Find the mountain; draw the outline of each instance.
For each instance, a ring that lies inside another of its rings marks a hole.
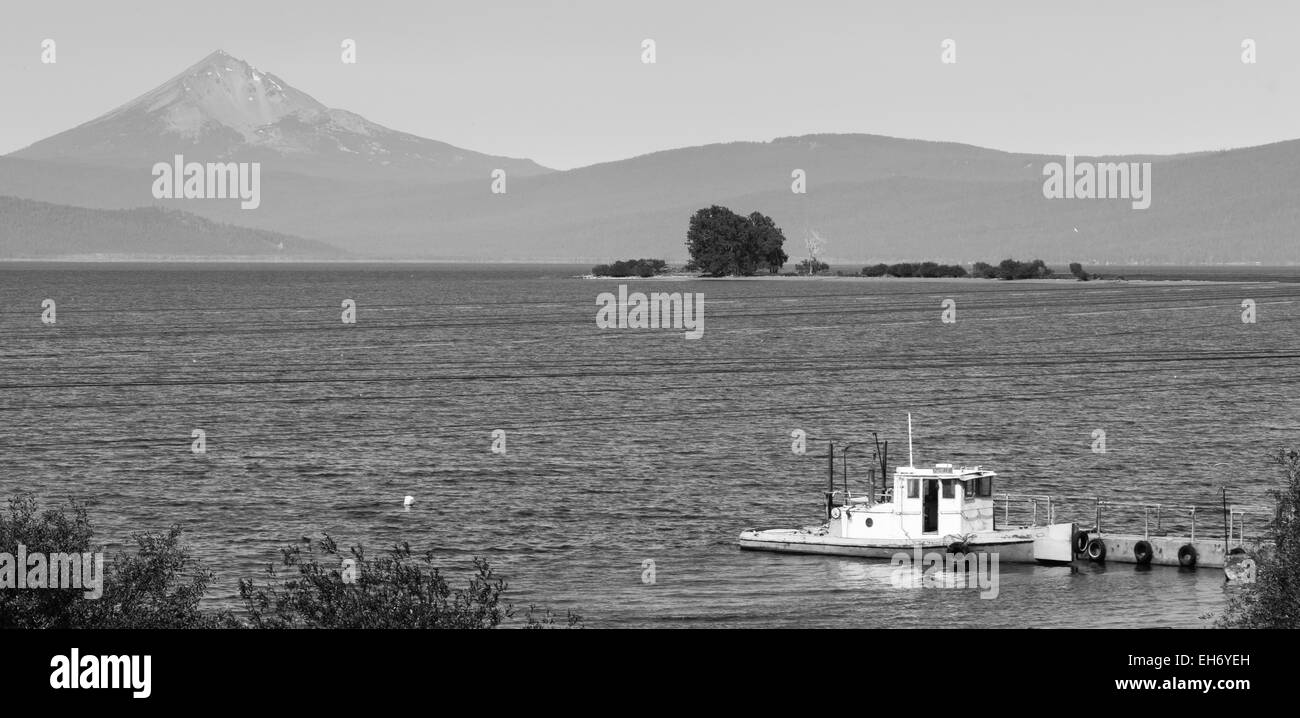
[[[144,208],[125,210],[94,210],[0,196],[0,259],[222,259],[239,258],[262,259],[339,259],[347,256],[330,245],[291,236],[221,224],[183,212],[158,208]]]
[[[426,183],[488,178],[493,169],[504,169],[512,176],[524,177],[552,171],[529,160],[490,156],[382,127],[354,113],[330,108],[276,76],[218,50],[151,91],[102,116],[13,153],[11,157],[67,163],[146,169],[179,153],[194,161],[255,161],[263,163],[263,170],[353,181],[380,179],[415,179]]]
[[[1043,167],[1060,156],[1004,152],[961,144],[854,134],[785,137],[766,142],[733,142],[669,150],[561,172],[450,148],[464,162],[448,161],[444,144],[378,128],[349,113],[327,109],[278,78],[218,53],[147,95],[98,119],[0,159],[0,194],[106,210],[157,204],[217,221],[327,242],[361,258],[603,262],[632,256],[682,260],[688,218],[698,208],[720,203],[740,212],[762,211],[785,230],[789,255],[803,257],[803,235],[813,229],[828,241],[822,256],[838,268],[856,269],[864,263],[925,260],[963,262],[1039,257],[1053,263],[1300,263],[1294,230],[1300,223],[1300,140],[1222,151],[1166,156],[1080,157],[1080,161],[1151,162],[1151,207],[1136,211],[1127,200],[1045,199]],[[262,157],[261,205],[244,211],[236,201],[152,199],[150,167],[183,149],[187,159]],[[507,192],[492,193],[490,171],[507,170]],[[805,170],[807,193],[791,193],[791,172]]]

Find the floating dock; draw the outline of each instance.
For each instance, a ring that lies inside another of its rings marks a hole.
[[[1246,540],[1244,536],[1244,519],[1247,514],[1260,514],[1262,509],[1224,506],[1225,525],[1223,534],[1216,538],[1196,535],[1196,507],[1129,503],[1095,499],[1096,511],[1093,529],[1080,528],[1075,538],[1074,547],[1076,559],[1097,563],[1122,563],[1167,566],[1194,569],[1199,567],[1224,569],[1232,579],[1254,570],[1254,559],[1260,547],[1258,542]],[[1104,508],[1142,509],[1143,530],[1140,534],[1101,530]],[[1152,535],[1153,511],[1156,533],[1160,533],[1163,517],[1186,513],[1190,520],[1190,532],[1186,535]]]
[[[1243,553],[1250,553],[1251,547],[1247,544],[1236,544],[1229,546],[1224,540],[1194,539],[1187,537],[1149,537],[1138,535],[1101,533],[1094,531],[1080,530],[1076,550],[1077,558],[1099,563],[1106,562],[1169,566],[1189,568],[1204,567],[1224,568],[1230,552],[1239,549]]]

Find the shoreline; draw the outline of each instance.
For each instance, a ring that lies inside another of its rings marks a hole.
[[[1300,283],[1300,265],[1099,265],[1093,269],[1114,271],[1115,276],[1081,282],[1071,275],[1062,274],[1057,277],[1009,280],[978,277],[872,277],[857,275],[769,275],[710,277],[678,272],[647,277],[597,276],[581,270],[591,265],[569,261],[482,261],[442,259],[300,259],[245,257],[202,258],[63,258],[0,258],[0,271],[28,272],[41,270],[64,271],[70,269],[111,271],[132,269],[165,271],[187,269],[209,269],[258,271],[269,270],[297,271],[312,270],[332,271],[392,268],[444,271],[459,267],[482,271],[518,272],[531,269],[541,271],[554,278],[612,281],[794,281],[841,282],[850,281],[955,283],[966,282],[1007,282],[1037,284],[1100,284],[1106,286],[1137,283],[1232,284],[1266,283],[1275,284]]]
[[[1017,279],[1013,280],[979,277],[888,277],[799,275],[795,276],[767,275],[746,277],[738,276],[711,277],[686,274],[675,274],[646,277],[631,276],[627,277],[601,276],[587,274],[574,277],[587,280],[620,281],[848,281],[942,283],[965,282],[1020,284],[1068,284],[1089,285],[1093,284],[1108,285],[1185,283],[1190,284],[1238,284],[1283,283],[1276,278],[1258,279],[1221,279],[1184,277],[1154,278],[1146,277],[1130,279],[1110,278],[1081,281],[1072,277]],[[1300,283],[1300,269],[1295,280]]]

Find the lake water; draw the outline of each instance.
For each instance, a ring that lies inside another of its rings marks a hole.
[[[891,467],[906,460],[906,412],[913,413],[915,463],[982,464],[1000,473],[998,490],[1065,497],[1057,517],[1091,521],[1090,497],[1199,506],[1197,532],[1223,534],[1221,485],[1232,503],[1260,506],[1280,478],[1264,459],[1273,449],[1300,445],[1296,380],[1300,341],[1300,269],[1224,270],[1243,283],[1016,283],[966,280],[624,280],[629,286],[706,294],[704,338],[690,342],[673,330],[600,330],[594,323],[597,293],[616,290],[620,281],[576,278],[586,268],[425,265],[352,266],[10,265],[0,269],[0,496],[27,489],[50,501],[86,500],[100,539],[119,546],[133,533],[181,523],[196,554],[220,575],[208,601],[233,608],[237,578],[256,577],[282,546],[322,532],[375,550],[400,539],[434,551],[458,581],[475,555],[487,558],[509,580],[513,602],[579,611],[589,626],[1045,627],[1198,626],[1225,601],[1223,572],[1110,565],[1069,568],[1001,565],[999,597],[983,601],[976,590],[893,589],[888,562],[738,551],[735,536],[746,528],[798,527],[819,521],[826,459],[791,452],[791,430],[842,439],[889,438]],[[41,325],[41,301],[57,301],[57,324]],[[868,459],[849,457],[850,481],[860,485]],[[208,454],[191,453],[192,429],[205,430]],[[355,326],[340,321],[344,298],[358,304]],[[490,452],[494,429],[506,430],[507,454]],[[1242,299],[1255,300],[1258,322],[1242,323]],[[945,298],[956,301],[956,323],[939,321]],[[1181,530],[1188,519],[1171,511],[1163,527]],[[645,560],[655,561],[655,584],[641,581]],[[1097,429],[1105,431],[1106,453],[1093,452]],[[1140,513],[1113,518],[1141,530]]]

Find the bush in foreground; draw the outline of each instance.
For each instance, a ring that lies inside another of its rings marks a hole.
[[[231,619],[227,613],[203,614],[197,606],[214,576],[196,561],[181,541],[181,528],[174,526],[164,533],[143,533],[135,535],[135,554],[119,554],[103,564],[102,595],[96,599],[86,599],[84,589],[32,589],[0,588],[0,628],[206,628],[227,625]],[[24,546],[28,555],[39,553],[47,557],[57,553],[93,554],[92,540],[93,532],[85,508],[74,504],[70,510],[56,509],[40,510],[34,497],[25,494],[10,499],[7,512],[0,515],[0,551],[16,557],[18,545]]]
[[[474,560],[475,571],[465,588],[452,588],[428,554],[415,558],[406,543],[372,559],[358,546],[349,551],[356,580],[344,581],[340,551],[329,536],[321,543],[322,559],[296,546],[282,550],[283,564],[293,575],[281,581],[271,565],[265,585],[241,579],[239,592],[249,612],[245,620],[228,611],[206,612],[199,605],[214,577],[183,544],[179,525],[164,532],[136,534],[134,553],[121,553],[104,562],[100,598],[87,598],[84,588],[12,588],[13,561],[0,561],[0,592],[0,628],[128,629],[177,628],[494,628],[514,615],[514,607],[501,599],[507,584],[494,576],[487,561]],[[10,499],[7,512],[0,512],[0,552],[16,558],[20,544],[29,554],[94,554],[92,527],[84,506],[41,510],[35,498],[26,494]],[[524,617],[524,628],[581,627],[581,617],[570,612],[562,624],[549,610],[541,613],[531,605]]]
[[[328,535],[318,544],[323,555],[319,561],[309,547],[307,554],[295,545],[282,550],[282,566],[291,572],[290,577],[280,581],[274,565],[267,567],[269,583],[260,587],[252,581],[240,580],[240,592],[251,624],[257,628],[366,628],[481,629],[494,628],[515,614],[512,606],[501,598],[508,585],[494,575],[487,561],[475,558],[475,571],[464,588],[453,588],[435,565],[432,551],[416,556],[405,542],[378,556],[368,556],[361,547],[352,547],[345,556]],[[537,617],[532,606],[526,616],[526,627],[541,627],[555,624],[554,616]],[[567,625],[579,626],[581,618],[570,612]]]
[[[1225,628],[1300,628],[1300,451],[1279,451],[1271,461],[1281,468],[1285,481],[1284,487],[1273,493],[1277,503],[1275,518],[1269,525],[1265,541],[1273,545],[1256,557],[1256,578],[1254,583],[1242,585],[1229,599],[1226,609],[1217,621],[1217,626]]]

